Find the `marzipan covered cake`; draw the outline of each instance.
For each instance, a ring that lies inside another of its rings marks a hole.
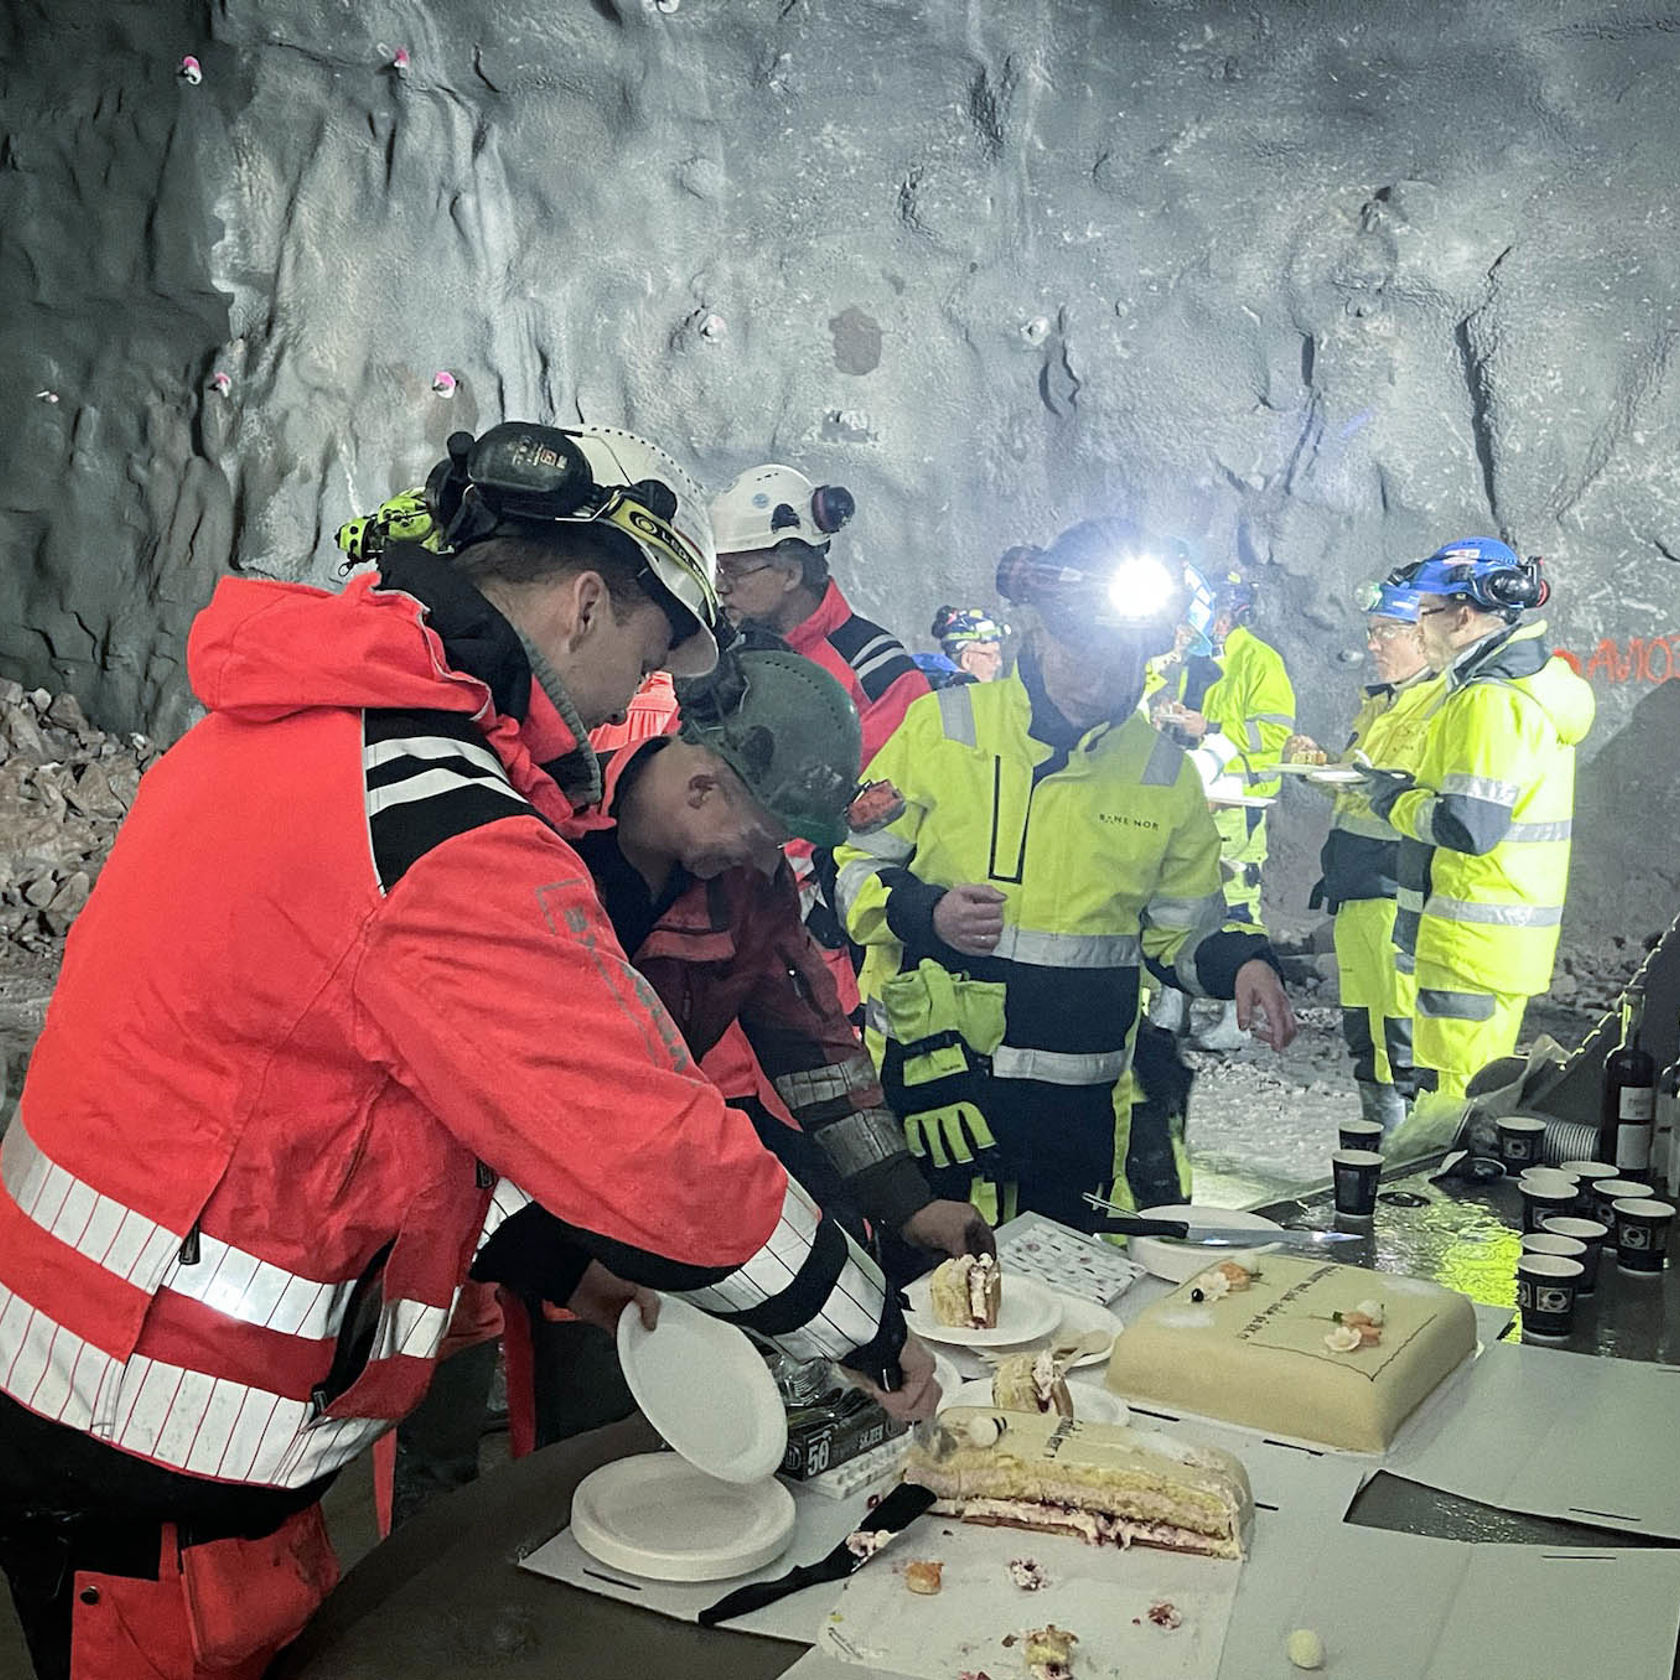
[[[904,1479],[929,1487],[938,1497],[934,1510],[973,1522],[1072,1535],[1091,1543],[1142,1544],[1224,1558],[1240,1558],[1253,1509],[1248,1479],[1240,1461],[1217,1449],[1190,1446],[1158,1432],[1081,1422],[1055,1415],[951,1406],[938,1415],[946,1439],[942,1450],[916,1444],[906,1460]]]
[[[1387,1449],[1403,1421],[1476,1347],[1475,1316],[1467,1297],[1427,1281],[1266,1252],[1213,1266],[1139,1314],[1116,1341],[1108,1370],[1108,1387],[1128,1398],[1349,1450],[1379,1452]]]

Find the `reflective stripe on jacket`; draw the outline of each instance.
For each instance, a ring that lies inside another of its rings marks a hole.
[[[1543,648],[1543,622],[1495,636],[1462,656],[1448,673],[1417,764],[1417,786],[1392,801],[1388,819],[1403,835],[1395,942],[1413,960],[1460,975],[1469,989],[1531,996],[1547,989],[1559,935],[1569,867],[1576,748],[1595,715],[1591,687]]]

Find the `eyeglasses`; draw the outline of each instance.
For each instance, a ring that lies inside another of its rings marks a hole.
[[[1397,639],[1415,630],[1416,626],[1407,622],[1370,622],[1367,627],[1367,639],[1371,641],[1385,642]]]
[[[749,566],[738,566],[719,560],[717,571],[719,583],[733,583],[755,574],[771,568],[776,562],[763,562]]]

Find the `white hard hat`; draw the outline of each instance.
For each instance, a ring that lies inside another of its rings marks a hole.
[[[716,556],[710,522],[700,487],[664,450],[627,430],[597,425],[554,427],[513,421],[493,427],[476,440],[462,432],[449,438],[449,459],[438,466],[427,486],[427,502],[439,511],[451,546],[461,548],[490,535],[506,520],[534,524],[595,524],[608,526],[632,543],[642,556],[676,634],[666,668],[678,676],[702,675],[716,666]]]
[[[742,473],[713,501],[710,512],[718,554],[735,554],[771,549],[784,540],[794,539],[825,552],[831,536],[848,522],[856,506],[850,492],[837,485],[817,486],[795,468],[773,463],[753,467]]]

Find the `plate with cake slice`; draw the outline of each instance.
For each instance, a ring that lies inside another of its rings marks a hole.
[[[1005,1277],[992,1256],[965,1256],[947,1261],[909,1286],[906,1322],[911,1330],[923,1339],[959,1346],[1005,1346],[1030,1342],[1053,1330],[1062,1317],[1062,1303],[1048,1287],[1018,1274]]]
[[[1061,1411],[1060,1396],[1052,1388],[1048,1405],[1039,1404],[1044,1385],[1030,1385],[1030,1374],[1012,1372],[1000,1365],[999,1372],[990,1378],[973,1380],[942,1396],[942,1406],[1036,1412],[1042,1415],[1052,1412],[1086,1423],[1123,1424],[1129,1419],[1129,1408],[1121,1397],[1091,1383],[1059,1384],[1071,1411]],[[1031,1355],[1019,1357],[1030,1365]]]

